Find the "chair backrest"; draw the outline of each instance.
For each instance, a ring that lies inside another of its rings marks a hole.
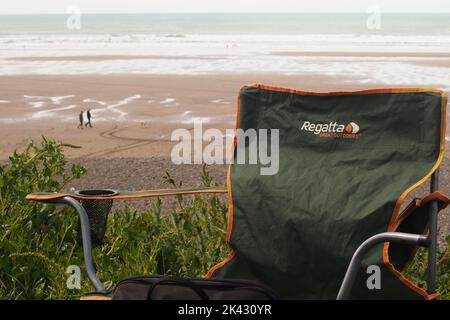
[[[363,241],[377,233],[394,230],[397,225],[400,207],[408,193],[429,178],[442,161],[445,138],[445,95],[441,90],[427,89],[384,89],[349,92],[315,93],[257,85],[241,88],[236,126],[244,130],[255,129],[260,139],[260,129],[267,129],[270,138],[272,129],[279,129],[279,169],[275,175],[261,175],[262,164],[234,164],[230,166],[228,186],[230,199],[230,210],[228,238],[233,251],[229,258],[212,269],[208,275],[216,277],[257,279],[273,288],[284,298],[323,299],[335,299],[349,262],[355,250]],[[381,245],[374,248],[364,260],[353,295],[358,298],[377,297],[410,298],[426,296],[426,292],[414,286],[393,268],[387,251]],[[383,290],[369,290],[366,285],[366,267],[374,264],[381,268]],[[252,143],[246,142],[247,152]]]

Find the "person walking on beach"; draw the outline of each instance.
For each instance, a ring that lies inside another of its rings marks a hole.
[[[92,116],[91,115],[90,109],[89,109],[86,114],[87,118],[87,122],[85,126],[87,127],[89,125],[90,128],[92,128],[91,121]]]
[[[79,128],[83,129],[83,111],[81,111],[79,115],[79,122],[80,122],[78,126],[76,127]]]

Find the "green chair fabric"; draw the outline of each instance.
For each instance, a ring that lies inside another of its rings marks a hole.
[[[207,277],[256,279],[271,287],[284,299],[335,299],[353,253],[364,240],[378,233],[396,230],[399,226],[405,233],[411,230],[425,232],[427,219],[420,218],[418,208],[424,217],[426,205],[415,206],[413,222],[400,213],[400,207],[408,193],[426,181],[438,167],[443,158],[446,97],[442,91],[430,89],[385,89],[350,92],[318,93],[297,91],[292,89],[270,87],[258,84],[241,88],[239,100],[237,127],[243,129],[279,129],[279,172],[273,175],[260,175],[261,164],[231,164],[229,172],[228,190],[230,204],[228,238],[232,251],[230,257],[210,270]],[[402,276],[395,266],[403,268],[414,247],[384,244],[374,248],[365,258],[351,297],[357,299],[406,299],[434,298]],[[381,273],[381,289],[368,290],[366,283],[369,276],[365,269],[370,265],[379,265]],[[442,209],[449,200],[440,194],[434,194]],[[390,261],[390,255],[395,256],[395,262]],[[245,147],[248,153],[249,144],[247,140]],[[408,223],[402,225],[400,217]]]

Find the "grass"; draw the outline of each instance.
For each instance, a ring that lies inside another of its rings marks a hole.
[[[69,168],[62,152],[65,147],[76,147],[45,140],[39,145],[30,144],[23,153],[11,155],[9,165],[0,167],[0,299],[73,299],[93,289],[84,273],[82,251],[77,241],[77,217],[71,209],[25,201],[26,194],[40,190],[57,191],[74,179],[80,178],[86,169],[76,164]],[[218,196],[190,196],[184,198],[180,196],[177,200],[177,206],[169,209],[164,207],[161,199],[157,199],[142,213],[130,207],[122,207],[110,216],[104,243],[94,248],[93,253],[97,266],[99,278],[111,287],[123,278],[135,274],[166,274],[198,276],[204,275],[211,266],[224,258],[228,252],[225,242],[227,209]],[[71,265],[81,266],[83,276],[81,290],[69,290],[66,286],[68,275],[65,270]],[[211,186],[214,182],[204,169],[201,176],[204,186]],[[167,172],[163,179],[174,187],[176,183]]]
[[[25,201],[25,194],[42,190],[59,191],[71,181],[80,178],[87,170],[76,164],[68,168],[63,149],[77,147],[44,140],[38,145],[31,143],[24,152],[12,154],[9,165],[0,166],[0,299],[77,299],[81,294],[94,290],[84,273],[82,251],[77,241],[77,217],[71,209]],[[138,211],[131,207],[122,207],[109,217],[106,236],[103,244],[96,246],[93,251],[99,277],[110,288],[126,277],[139,274],[169,274],[185,276],[200,276],[206,273],[211,266],[224,259],[229,252],[225,242],[227,213],[227,203],[217,195],[176,197],[176,206],[164,206],[163,200],[155,199],[145,211]],[[439,254],[438,275],[438,286],[443,298],[450,299],[450,258],[448,250]],[[426,252],[420,249],[415,259],[406,272],[416,283],[423,284],[423,275],[426,270]],[[81,290],[67,289],[66,282],[69,275],[66,271],[70,265],[79,265],[82,270]],[[204,167],[201,176],[203,185],[210,186],[215,184]],[[166,183],[174,187],[180,186],[167,172],[163,178]]]
[[[450,235],[448,235],[446,239],[447,244],[446,248],[440,249],[437,255],[437,272],[436,287],[441,296],[440,298],[444,300],[450,300]],[[419,248],[414,259],[410,265],[405,269],[404,274],[416,284],[420,287],[426,289],[428,284],[426,280],[428,256],[426,248]]]

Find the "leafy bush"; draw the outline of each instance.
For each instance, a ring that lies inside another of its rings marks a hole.
[[[58,191],[66,184],[72,180],[81,177],[86,169],[79,165],[74,165],[67,171],[65,158],[62,151],[64,147],[76,147],[44,140],[39,146],[31,142],[23,153],[14,153],[10,158],[10,164],[0,166],[0,298],[7,299],[58,298],[63,297],[65,293],[61,288],[60,284],[65,282],[64,268],[71,263],[73,254],[80,250],[76,247],[73,229],[76,224],[76,218],[68,209],[58,210],[53,206],[37,205],[25,200],[25,196],[31,192],[46,190],[51,191]]]
[[[446,237],[447,244],[446,248],[440,249],[437,255],[437,270],[436,287],[441,296],[441,299],[450,300],[450,235]],[[419,248],[414,259],[405,271],[405,275],[420,287],[427,289],[427,278],[426,280],[428,257],[428,251],[424,248]]]
[[[40,191],[60,191],[67,183],[82,176],[87,169],[77,164],[68,167],[62,149],[77,147],[45,140],[40,145],[30,144],[24,152],[12,154],[9,165],[0,166],[0,299],[73,299],[94,289],[83,272],[81,290],[71,290],[66,287],[68,265],[79,265],[84,272],[82,250],[77,241],[77,218],[75,213],[67,207],[59,207],[23,200],[28,193]],[[109,217],[106,236],[103,244],[94,248],[93,252],[99,278],[111,288],[125,277],[137,274],[169,274],[185,276],[199,276],[205,274],[209,268],[226,257],[229,251],[225,243],[227,206],[219,196],[197,196],[176,197],[176,207],[167,208],[161,199],[155,199],[145,211],[139,212],[131,207],[121,207]],[[443,299],[450,299],[450,254],[448,249],[439,253],[438,272],[438,287]],[[426,250],[418,250],[418,254],[405,273],[419,285],[424,286],[424,275],[426,271]],[[210,187],[214,183],[204,167],[201,175],[203,184]],[[163,180],[174,187],[180,186],[167,172]]]
[[[31,143],[23,153],[14,153],[9,164],[0,167],[0,299],[66,299],[75,298],[94,289],[83,272],[82,290],[68,290],[66,284],[68,276],[66,270],[69,265],[79,265],[84,272],[84,266],[81,246],[77,242],[77,218],[72,209],[26,201],[25,197],[28,193],[40,191],[59,191],[69,182],[82,176],[86,169],[74,163],[69,169],[62,148],[74,146],[44,140],[41,145],[37,146]],[[220,261],[229,253],[225,243],[226,207],[218,196],[179,196],[177,200],[177,207],[163,210],[163,201],[157,198],[144,212],[138,212],[130,207],[121,207],[109,218],[107,232],[104,243],[93,250],[99,278],[111,287],[123,278],[135,274],[165,274],[199,276],[205,273],[211,266]],[[203,185],[210,186],[214,183],[204,167],[202,174]],[[167,183],[176,187],[176,183],[167,172],[164,178]]]

